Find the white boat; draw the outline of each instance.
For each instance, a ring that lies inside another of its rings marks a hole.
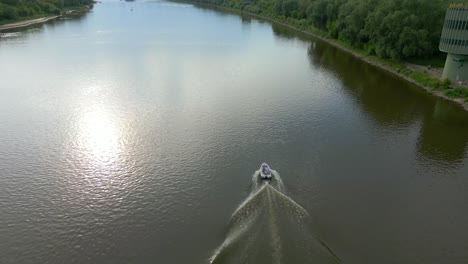
[[[272,178],[272,173],[270,168],[268,164],[264,163],[263,162],[260,168],[260,177],[267,180]]]

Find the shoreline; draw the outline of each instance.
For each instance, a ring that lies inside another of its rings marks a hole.
[[[32,19],[18,22],[2,25],[0,26],[0,30],[3,30],[12,29],[25,27],[37,24],[44,23],[48,21],[56,19],[62,16],[60,15],[56,15],[58,16],[41,17],[41,18]]]
[[[45,23],[49,21],[69,15],[79,14],[83,12],[83,13],[88,11],[93,7],[88,5],[83,5],[85,6],[75,7],[71,9],[65,9],[60,15],[50,16],[45,16],[33,19],[30,19],[2,25],[0,25],[0,31],[19,28],[27,27],[33,25]],[[0,33],[0,38],[1,36],[1,31]],[[93,2],[96,3],[98,2]]]
[[[437,91],[433,90],[429,87],[421,84],[414,80],[408,76],[402,74],[393,68],[382,63],[372,58],[371,56],[359,54],[358,52],[344,46],[332,39],[327,38],[314,33],[309,31],[299,29],[289,24],[275,20],[275,19],[252,13],[245,11],[227,7],[216,5],[196,2],[186,1],[179,1],[191,4],[210,7],[215,9],[219,9],[233,12],[239,14],[246,14],[254,18],[256,18],[272,23],[278,24],[293,30],[321,40],[353,56],[354,57],[382,70],[386,71],[425,90],[427,92],[433,95],[443,99],[451,101],[459,105],[468,113],[468,102],[464,102],[464,98],[452,98],[447,96],[441,91]]]

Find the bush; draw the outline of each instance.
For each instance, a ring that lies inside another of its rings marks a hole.
[[[6,18],[12,20],[17,19],[18,16],[16,10],[13,8],[9,7],[8,9],[7,7],[6,14]]]
[[[466,87],[456,87],[458,88],[451,89],[445,92],[445,95],[449,96],[447,97],[458,98],[468,98],[468,88]]]
[[[440,84],[441,87],[445,89],[448,89],[450,87],[451,83],[451,81],[447,78],[445,78]]]
[[[18,19],[18,17],[25,18],[41,14],[39,15],[54,14],[59,15],[62,9],[66,6],[70,7],[72,6],[76,7],[84,5],[92,4],[93,0],[0,0],[0,21],[4,21],[8,22],[13,21]]]
[[[18,14],[15,8],[5,5],[4,5],[0,3],[0,21],[3,20],[13,20],[17,19],[18,15]]]
[[[437,89],[442,87],[440,87],[441,82],[440,82],[436,79],[429,79],[427,83],[427,87],[428,86],[433,89]]]

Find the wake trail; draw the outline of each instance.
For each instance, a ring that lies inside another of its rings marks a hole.
[[[278,172],[273,171],[273,179],[268,182],[259,179],[257,171],[252,178],[252,190],[249,196],[240,205],[233,214],[228,225],[228,230],[224,241],[211,258],[211,263],[216,264],[235,264],[250,263],[255,264],[272,263],[276,264],[285,263],[294,263],[335,264],[340,263],[339,259],[330,251],[328,247],[315,237],[311,230],[311,220],[307,211],[284,193],[284,185]]]

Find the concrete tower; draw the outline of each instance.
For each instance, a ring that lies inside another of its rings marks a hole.
[[[446,14],[444,26],[442,31],[440,43],[439,47],[440,51],[448,53],[443,73],[443,78],[447,78],[453,81],[468,81],[468,4],[450,4]]]

